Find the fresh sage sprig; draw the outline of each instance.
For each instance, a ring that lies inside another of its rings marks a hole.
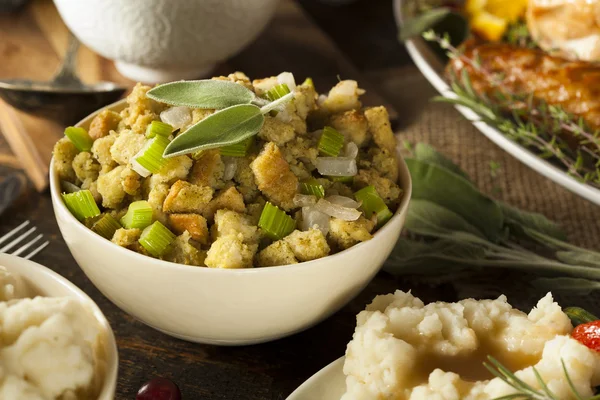
[[[413,194],[405,225],[408,235],[401,237],[384,268],[394,275],[419,274],[453,275],[459,271],[466,272],[490,268],[503,268],[535,273],[543,277],[532,282],[537,286],[554,290],[585,292],[600,289],[600,253],[575,246],[564,241],[566,235],[556,224],[540,214],[523,211],[486,196],[475,187],[463,170],[429,146],[421,143],[415,146],[411,157],[406,159],[413,180]],[[546,251],[543,255],[530,249],[538,250],[541,245]]]
[[[272,102],[266,99],[259,97],[252,91],[242,85],[230,81],[218,80],[198,80],[173,82],[157,86],[147,92],[147,96],[152,99],[169,105],[218,110],[213,114],[201,120],[173,139],[166,148],[163,156],[167,158],[209,149],[221,147],[238,143],[258,133],[264,122],[264,114],[282,107],[294,97],[293,91]]]

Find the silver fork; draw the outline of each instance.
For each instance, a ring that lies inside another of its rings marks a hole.
[[[10,254],[16,256],[20,256],[29,250],[31,251],[22,258],[30,259],[44,249],[50,242],[46,241],[39,246],[39,241],[43,238],[43,234],[39,234],[33,238],[29,237],[38,229],[36,227],[32,227],[22,233],[19,233],[30,225],[30,221],[27,220],[0,238],[0,245],[2,245],[9,240],[14,239],[9,242],[0,249],[0,253],[6,253],[8,252],[20,244],[23,245]],[[19,235],[17,237],[13,239],[15,235]],[[34,247],[37,243],[38,247]]]

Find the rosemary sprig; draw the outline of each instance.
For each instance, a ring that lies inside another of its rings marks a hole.
[[[498,397],[492,400],[508,400],[512,399],[527,400],[562,400],[551,391],[535,367],[532,368],[537,381],[541,389],[534,388],[519,378],[512,372],[493,357],[488,356],[489,363],[484,363],[485,368],[498,378],[517,391],[516,393]],[[600,394],[584,399],[576,389],[566,368],[565,362],[561,358],[562,369],[571,391],[574,397],[578,400],[600,400]]]
[[[473,88],[467,70],[463,69],[460,76],[451,76],[450,85],[453,93],[453,97],[437,97],[436,100],[467,107],[476,113],[482,121],[504,133],[510,139],[535,151],[540,157],[552,160],[560,165],[567,173],[580,181],[600,189],[600,132],[590,130],[582,118],[576,118],[559,106],[546,104],[528,94],[512,93],[503,84],[503,77],[485,68],[479,60],[468,57],[451,43],[448,35],[440,35],[432,31],[427,31],[422,35],[426,40],[436,42],[444,50],[449,59],[458,59],[475,70],[495,88],[494,99],[478,94]],[[561,137],[567,131],[577,142],[577,148],[573,148]]]

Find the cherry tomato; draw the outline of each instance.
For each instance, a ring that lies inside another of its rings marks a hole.
[[[571,334],[572,337],[589,348],[600,352],[600,320],[595,321],[579,325],[575,327]]]
[[[139,390],[136,396],[136,400],[181,400],[181,393],[177,385],[169,379],[157,377],[144,384]]]

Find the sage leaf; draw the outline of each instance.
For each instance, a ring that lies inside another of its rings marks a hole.
[[[600,254],[592,252],[584,251],[560,251],[556,252],[556,258],[561,261],[568,264],[575,265],[579,265],[593,267],[600,269]]]
[[[273,110],[279,109],[283,107],[283,105],[289,101],[294,97],[294,93],[292,92],[285,95],[280,98],[269,103],[260,108],[261,113],[265,114]]]
[[[438,152],[431,146],[427,144],[423,143],[417,143],[414,150],[415,157],[417,160],[433,164],[446,169],[461,176],[470,181],[470,177],[458,166]]]
[[[547,291],[576,292],[576,294],[582,296],[587,295],[600,288],[600,282],[581,278],[559,277],[554,278],[538,278],[533,280],[532,283],[534,287]]]
[[[424,12],[412,18],[404,20],[400,30],[399,41],[405,41],[413,37],[420,35],[448,16],[452,12],[449,8],[443,7],[438,7]]]
[[[413,200],[427,200],[445,208],[459,215],[485,235],[490,240],[495,242],[504,237],[505,233],[503,229],[504,218],[501,210],[496,202],[480,193],[468,180],[444,168],[412,158],[407,158],[406,162],[411,174],[413,183]]]
[[[429,229],[447,232],[456,231],[462,231],[471,233],[485,239],[485,236],[476,228],[459,215],[452,211],[431,201],[419,199],[413,199],[410,204],[405,224],[406,229],[418,231],[430,230]]]
[[[514,229],[518,231],[522,230],[523,227],[528,228],[560,240],[566,240],[566,235],[558,225],[541,214],[532,212],[523,211],[502,202],[496,202],[501,208],[507,223]]]
[[[152,99],[160,102],[176,106],[185,106],[193,108],[214,109],[222,109],[235,105],[251,103],[256,97],[255,93],[242,85],[230,81],[210,80],[183,81],[171,82],[154,87],[147,92],[147,96]]]
[[[264,121],[264,117],[261,112],[258,106],[247,104],[242,104],[229,107],[212,114],[194,125],[178,136],[169,144],[165,150],[164,155],[167,158],[203,150],[222,147],[240,142],[258,133]]]

